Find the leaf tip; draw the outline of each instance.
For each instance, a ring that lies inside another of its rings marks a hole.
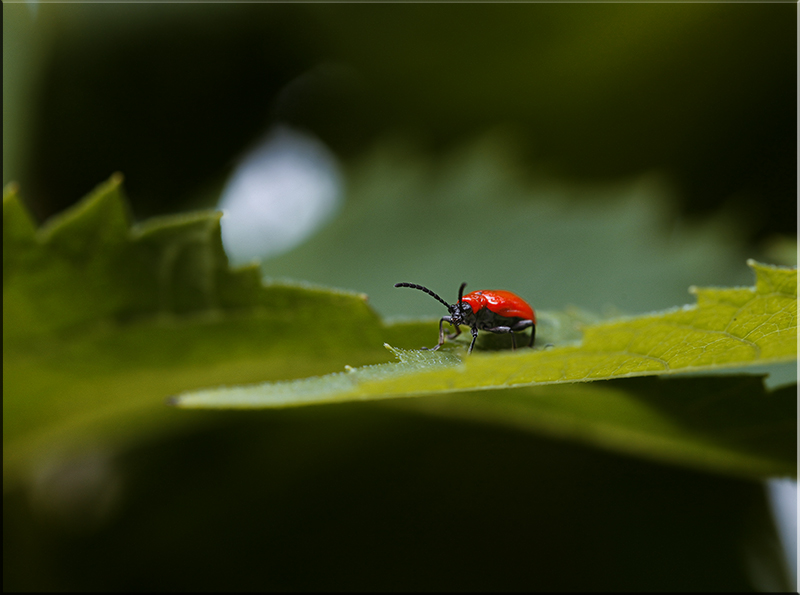
[[[769,264],[757,261],[757,260],[751,258],[746,261],[747,265],[755,271],[758,272],[759,269],[766,269],[788,271],[796,270],[798,266],[794,265],[789,265]]]
[[[384,343],[384,346],[397,360],[402,361],[403,357],[403,352],[399,349],[394,347],[387,343]]]

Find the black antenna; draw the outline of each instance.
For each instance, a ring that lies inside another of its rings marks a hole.
[[[393,287],[407,287],[420,290],[428,294],[433,297],[444,305],[451,311],[452,306],[449,304],[438,295],[436,293],[425,287],[420,285],[409,283],[396,283]],[[461,287],[463,291],[463,287],[466,283]]]
[[[467,284],[466,282],[463,282],[460,287],[459,290],[458,304],[461,304],[462,302],[463,295],[463,291]]]

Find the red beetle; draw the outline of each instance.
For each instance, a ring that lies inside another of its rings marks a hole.
[[[516,349],[515,333],[531,327],[531,335],[529,346],[532,347],[534,342],[536,318],[532,307],[518,296],[510,292],[502,290],[481,290],[462,295],[467,283],[460,284],[458,303],[450,305],[438,295],[424,286],[408,283],[397,283],[394,287],[407,287],[420,290],[432,296],[448,308],[450,315],[441,318],[439,324],[439,343],[432,349],[435,350],[442,346],[445,339],[442,323],[447,322],[454,326],[456,332],[446,338],[453,339],[461,333],[459,325],[469,326],[473,337],[468,353],[472,352],[479,330],[511,334],[513,348]]]

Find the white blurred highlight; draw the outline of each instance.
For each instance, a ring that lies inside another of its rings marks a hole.
[[[342,191],[342,179],[336,160],[328,149],[319,141],[308,135],[282,127],[276,129],[241,161],[225,187],[218,206],[223,212],[221,223],[222,239],[226,252],[233,262],[238,263],[264,258],[288,251],[299,244],[330,219],[340,206]]]
[[[798,530],[797,519],[798,515],[797,500],[798,485],[797,481],[789,479],[774,479],[767,482],[769,496],[779,535],[786,554],[789,569],[792,574],[792,578],[796,586],[800,587],[797,582],[798,550]]]

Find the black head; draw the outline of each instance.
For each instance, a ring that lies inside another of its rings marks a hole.
[[[451,317],[454,324],[462,324],[472,326],[474,319],[473,313],[471,305],[463,301],[463,291],[467,284],[466,281],[460,285],[459,291],[458,302],[451,307]]]

